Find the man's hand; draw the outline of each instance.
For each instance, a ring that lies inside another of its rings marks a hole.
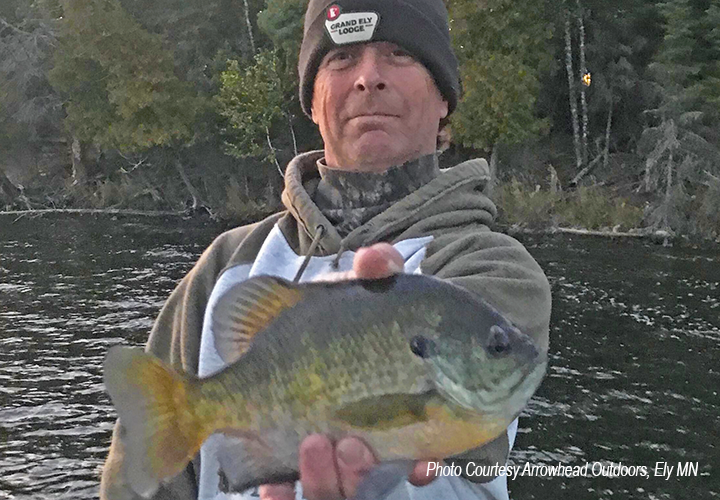
[[[326,435],[311,435],[302,441],[299,452],[300,479],[303,490],[303,496],[308,500],[336,500],[354,497],[358,486],[367,472],[379,462],[368,446],[358,438],[347,437],[334,444]],[[396,249],[387,243],[379,243],[372,246],[359,249],[354,258],[352,271],[327,275],[322,278],[332,281],[357,278],[368,279],[384,278],[403,271],[404,260]],[[293,483],[260,486],[260,496],[262,500],[294,500],[295,496]],[[431,482],[436,476],[427,474],[428,462],[418,462],[409,478],[410,483],[421,487]]]
[[[356,253],[353,262],[353,268],[351,271],[330,273],[322,275],[316,278],[317,281],[338,281],[354,279],[377,279],[386,277],[403,272],[404,268],[404,260],[400,253],[391,245],[387,243],[379,243],[372,246],[360,248]]]

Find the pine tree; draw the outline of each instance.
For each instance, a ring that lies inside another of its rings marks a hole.
[[[669,0],[659,5],[666,20],[666,33],[662,47],[652,68],[662,92],[662,100],[657,108],[647,111],[656,120],[655,125],[645,129],[638,150],[646,155],[643,189],[649,192],[664,191],[663,201],[659,203],[650,219],[655,225],[668,227],[685,232],[701,231],[705,221],[698,219],[698,204],[704,203],[708,196],[714,196],[713,183],[720,170],[720,150],[703,132],[707,130],[707,124],[713,122],[715,109],[711,93],[715,84],[716,56],[720,47],[713,43],[715,35],[707,26],[707,14],[716,15],[702,0]]]

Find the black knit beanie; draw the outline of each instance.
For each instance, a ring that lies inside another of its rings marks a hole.
[[[447,10],[442,0],[310,0],[305,17],[304,34],[299,57],[300,97],[303,109],[309,117],[311,112],[314,81],[320,64],[325,54],[335,47],[353,43],[376,41],[392,42],[413,54],[432,74],[439,90],[448,103],[448,115],[455,109],[460,91],[458,63],[450,42]]]

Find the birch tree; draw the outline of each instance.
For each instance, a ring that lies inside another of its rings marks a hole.
[[[588,136],[589,134],[588,109],[586,93],[586,89],[590,84],[590,75],[588,72],[586,60],[586,37],[585,32],[584,11],[579,0],[577,2],[577,11],[576,15],[578,27],[579,49],[579,68],[578,81],[581,82],[580,89],[580,98],[582,117],[581,163],[584,167],[588,162]]]
[[[566,16],[564,34],[565,48],[565,64],[567,76],[569,105],[570,109],[573,134],[576,168],[578,170],[582,169],[583,164],[578,115],[577,99],[575,73],[573,67],[573,58],[571,22],[571,14],[568,12]]]

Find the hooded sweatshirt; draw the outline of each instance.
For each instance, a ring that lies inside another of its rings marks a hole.
[[[153,327],[146,349],[179,371],[202,377],[211,375],[225,367],[214,345],[212,328],[213,308],[222,294],[238,282],[259,275],[273,275],[291,280],[299,275],[299,281],[309,281],[329,272],[350,270],[356,249],[380,242],[389,242],[405,259],[404,272],[421,273],[444,279],[478,294],[506,316],[514,325],[534,339],[540,349],[547,350],[551,301],[549,285],[543,271],[522,245],[511,237],[489,230],[497,209],[484,193],[490,176],[485,160],[471,160],[432,176],[388,207],[345,207],[360,210],[355,223],[333,225],[337,204],[333,202],[333,178],[319,180],[318,163],[324,153],[318,151],[299,155],[287,167],[282,198],[286,210],[259,222],[225,232],[212,243],[170,296]],[[214,435],[205,442],[201,451],[184,472],[161,487],[153,499],[186,499],[253,498],[253,492],[244,495],[220,493],[218,479],[221,469],[216,452],[226,444],[222,435]],[[391,500],[507,498],[506,476],[441,477],[419,489],[407,483],[392,491]],[[101,499],[137,499],[125,481],[122,471],[124,430],[118,421],[103,473],[101,488]],[[473,461],[473,466],[505,464],[518,426],[516,420],[504,434],[483,447],[446,460],[462,466]]]

